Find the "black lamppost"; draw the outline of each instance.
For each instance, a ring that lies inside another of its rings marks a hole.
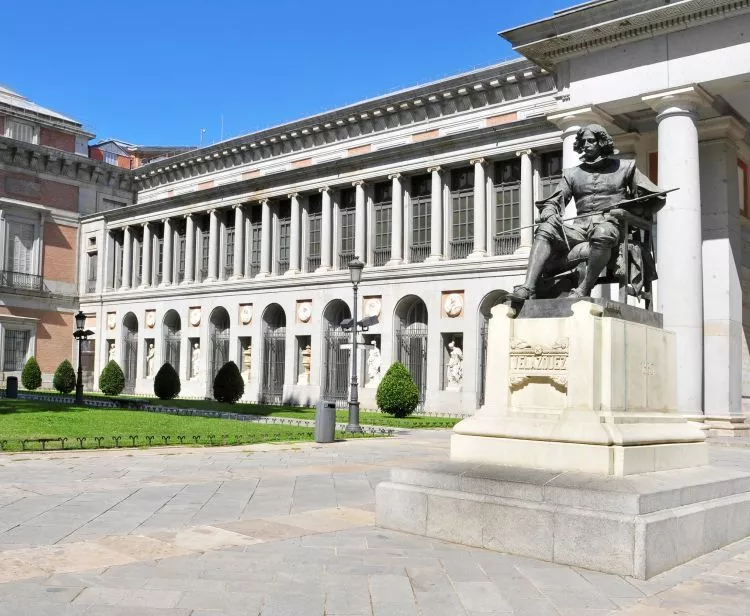
[[[349,405],[348,423],[346,427],[346,432],[361,432],[362,429],[359,424],[358,378],[358,362],[357,349],[358,321],[357,308],[358,302],[357,298],[358,286],[361,280],[364,264],[356,255],[348,266],[353,287],[352,330],[352,342],[351,351],[352,355],[351,368],[351,381]]]
[[[76,404],[83,404],[83,390],[82,367],[81,357],[82,353],[82,342],[95,332],[83,329],[85,328],[86,315],[80,310],[75,316],[76,331],[74,331],[73,336],[78,342],[78,367],[76,387],[75,400]]]

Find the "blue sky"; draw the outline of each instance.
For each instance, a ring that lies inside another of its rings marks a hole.
[[[222,115],[224,139],[489,64],[514,56],[511,47],[495,32],[551,15],[553,11],[575,4],[577,0],[466,0],[462,2],[439,0],[361,2],[324,0],[168,0],[95,1],[29,0],[3,4],[4,37],[5,55],[0,71],[0,82],[44,106],[76,118],[101,139],[112,137],[139,144],[198,145],[201,127],[206,129],[203,145],[220,141]]]

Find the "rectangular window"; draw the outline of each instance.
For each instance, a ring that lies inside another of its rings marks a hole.
[[[206,279],[208,277],[209,259],[210,239],[208,230],[201,231],[201,281]]]
[[[278,254],[277,273],[282,274],[289,269],[290,259],[291,233],[291,201],[286,200],[279,203],[278,208]]]
[[[454,259],[465,258],[473,251],[474,185],[474,170],[471,166],[465,168],[453,170],[451,174],[452,218],[451,253],[450,258]]]
[[[133,273],[133,279],[132,286],[136,287],[140,285],[142,277],[143,254],[142,245],[142,241],[134,241],[132,246],[135,266]]]
[[[309,196],[308,209],[308,248],[307,271],[311,272],[321,265],[321,238],[322,216],[322,199],[320,194]]]
[[[562,176],[562,151],[544,153],[541,158],[541,168],[540,172],[541,182],[541,198],[545,199],[552,195],[557,187]]]
[[[87,292],[92,293],[96,291],[97,274],[98,266],[98,252],[90,252],[87,256],[87,284],[86,288]]]
[[[182,232],[178,234],[177,243],[177,283],[184,281],[185,274],[186,252],[186,234]]]
[[[416,263],[424,261],[430,255],[431,231],[431,177],[428,173],[427,174],[412,177],[411,187],[412,235],[410,254],[410,261]]]
[[[15,221],[8,221],[8,227],[9,231],[8,236],[9,241],[8,250],[8,261],[9,269],[13,272],[33,274],[33,252],[35,236],[35,227],[33,223],[27,223]]]
[[[113,152],[105,151],[104,154],[104,162],[108,164],[115,165],[115,167],[118,163],[117,154]]]
[[[157,242],[156,259],[157,259],[156,266],[156,282],[161,284],[163,273],[163,246],[164,242],[163,238],[158,238]]]
[[[39,128],[35,125],[8,118],[5,119],[5,137],[33,144],[39,144]]]
[[[250,240],[249,271],[251,276],[254,276],[260,272],[261,250],[262,226],[261,213],[260,208],[253,208],[250,213]]]
[[[30,335],[30,330],[19,330],[5,329],[4,336],[4,348],[3,371],[22,371],[29,351]]]
[[[355,221],[356,193],[354,188],[341,190],[340,207],[340,217],[339,226],[340,232],[339,265],[339,269],[347,269],[349,262],[355,257]]]
[[[495,164],[495,226],[494,255],[513,254],[520,244],[520,232],[508,233],[510,231],[519,227],[520,223],[520,160],[501,161]]]
[[[374,265],[378,266],[385,265],[390,258],[391,254],[391,230],[392,198],[392,184],[389,182],[383,182],[374,185],[374,221],[375,225],[374,250]]]
[[[233,226],[226,229],[225,258],[225,276],[228,277],[233,274],[234,264],[235,230]]]

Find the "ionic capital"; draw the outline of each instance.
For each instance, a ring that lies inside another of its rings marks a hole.
[[[399,180],[402,178],[402,174],[400,173],[394,173],[388,175],[388,179],[393,180]]]
[[[358,180],[353,182],[352,181],[352,186],[356,187],[365,185],[365,181],[363,180]]]
[[[534,153],[532,149],[521,149],[523,150],[516,151],[516,156],[526,156],[531,157],[535,154]]]
[[[286,196],[290,199],[298,199],[299,197],[299,193],[297,192],[293,192],[291,193],[290,193]]]
[[[481,157],[479,158],[471,159],[470,162],[471,165],[478,165],[476,164],[484,165],[486,161],[485,158]]]
[[[427,172],[430,173],[442,173],[443,169],[442,167],[438,165],[439,166],[432,166],[427,168]]]
[[[318,189],[319,193],[324,194],[322,193],[327,193],[331,190],[329,186],[323,186]]]

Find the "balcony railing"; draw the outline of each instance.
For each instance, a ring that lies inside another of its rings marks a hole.
[[[374,248],[373,263],[376,266],[383,266],[390,260],[391,252],[390,248]]]
[[[289,268],[289,266],[290,262],[288,258],[286,259],[279,259],[278,264],[278,268],[277,270],[280,275],[285,273]]]
[[[250,277],[255,277],[260,271],[260,264],[251,262],[249,266],[249,273]]]
[[[471,239],[458,239],[450,241],[450,259],[458,259],[465,258],[472,252],[474,245],[473,238]]]
[[[353,251],[343,252],[339,253],[339,269],[343,270],[348,269],[349,263],[354,259],[355,255]]]
[[[307,256],[307,272],[314,272],[321,264],[321,259],[320,254],[316,256]]]
[[[506,235],[495,236],[494,241],[494,255],[506,255],[513,254],[520,246],[520,235]]]
[[[410,262],[415,263],[420,263],[424,261],[430,255],[431,247],[428,243],[423,245],[412,245],[410,249]]]
[[[43,276],[9,270],[0,270],[0,287],[34,291],[41,291],[43,288]]]

